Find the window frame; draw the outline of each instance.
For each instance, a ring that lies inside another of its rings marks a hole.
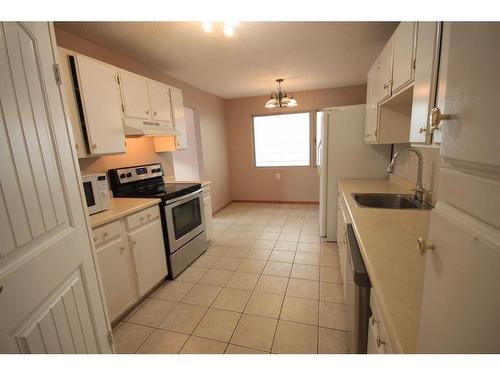
[[[312,132],[315,131],[315,127],[314,123],[315,119],[315,115],[314,111],[308,110],[302,110],[298,111],[276,112],[271,113],[257,114],[251,115],[252,141],[253,167],[259,169],[273,169],[306,168],[310,168],[315,166],[315,153],[314,138]],[[309,164],[299,166],[295,165],[277,166],[256,166],[255,130],[255,124],[254,119],[257,117],[264,117],[284,115],[295,114],[305,114],[305,113],[309,114]]]

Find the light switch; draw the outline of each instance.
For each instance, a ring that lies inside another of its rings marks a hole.
[[[276,180],[280,180],[281,176],[281,174],[280,173],[276,173],[275,176]]]

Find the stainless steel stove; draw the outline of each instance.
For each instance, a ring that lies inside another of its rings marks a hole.
[[[108,172],[114,197],[157,198],[161,199],[160,209],[169,272],[169,277],[175,278],[207,249],[207,240],[205,230],[205,223],[203,203],[203,191],[200,183],[164,183],[162,169],[160,164],[150,164],[109,170]]]

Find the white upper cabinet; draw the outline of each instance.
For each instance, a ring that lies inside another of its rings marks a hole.
[[[379,102],[391,97],[392,66],[392,38],[386,45],[375,62],[376,70],[377,71],[374,79],[375,89],[376,96]]]
[[[83,112],[85,128],[87,132],[89,147],[89,154],[96,155],[112,153],[123,153],[126,151],[125,144],[125,136],[122,123],[121,106],[120,93],[117,80],[117,71],[114,67],[82,55],[77,54],[75,57],[79,91]]]
[[[377,70],[377,66],[373,65],[368,74],[367,85],[366,112],[365,110],[365,142],[369,143],[372,142],[376,142],[377,138],[377,124],[378,106],[378,102],[377,98],[375,94],[375,82]]]
[[[414,68],[415,24],[414,22],[401,22],[395,31],[392,37],[393,43],[393,59],[392,82],[392,92],[394,93],[412,81],[414,77]]]
[[[435,103],[438,70],[441,26],[439,22],[418,22],[417,29],[415,79],[412,106],[410,138],[410,142],[415,143],[430,143],[431,139],[431,134],[429,130],[429,114]]]
[[[62,48],[58,48],[59,67],[69,117],[72,127],[76,152],[79,158],[106,154],[125,153],[125,135],[122,122],[120,93],[117,78],[117,70],[111,66]]]
[[[169,86],[129,72],[120,71],[120,81],[123,106],[123,122],[126,135],[137,136],[157,136],[176,135],[172,119],[172,111]]]
[[[120,81],[124,116],[127,117],[139,119],[150,119],[150,109],[148,93],[148,82],[146,78],[135,74],[124,71],[120,71]]]
[[[185,118],[183,100],[182,92],[179,90],[171,89],[170,92],[171,101],[173,113],[175,129],[179,133],[176,137],[176,150],[184,149],[188,149],[188,142],[187,135]]]
[[[158,82],[153,81],[149,81],[148,83],[150,103],[151,103],[151,113],[152,119],[156,120],[169,122],[173,129],[172,116],[172,109],[170,101],[170,92],[169,87],[165,85]]]

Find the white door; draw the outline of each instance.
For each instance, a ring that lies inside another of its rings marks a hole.
[[[120,94],[117,77],[117,72],[115,68],[111,66],[85,56],[77,54],[76,61],[80,90],[84,113],[85,125],[88,132],[91,154],[123,153],[126,151],[125,144],[125,135],[122,120]]]
[[[327,184],[328,174],[327,176],[328,164],[328,129],[330,117],[330,111],[323,111],[321,114],[321,137],[318,147],[319,164],[320,182],[319,212],[320,236],[325,238],[327,234],[326,232],[327,210],[326,206],[327,202],[327,192],[328,188]]]
[[[173,128],[172,117],[172,112],[170,98],[170,94],[168,86],[154,81],[149,81],[148,84],[152,115],[153,120],[170,122],[172,124],[171,128]]]
[[[107,336],[109,328],[99,288],[93,255],[77,159],[72,146],[73,138],[63,107],[61,87],[57,85],[54,70],[57,55],[54,31],[51,23],[19,23],[8,22],[0,24],[0,183],[0,231],[1,235],[0,262],[0,353],[110,353],[112,348]]]
[[[443,112],[452,118],[441,123],[442,135],[441,155],[443,159],[440,170],[438,203],[431,215],[429,241],[435,248],[427,251],[426,267],[419,336],[418,351],[424,353],[500,353],[500,301],[498,289],[500,282],[500,150],[500,128],[498,124],[500,109],[497,92],[500,84],[500,50],[498,46],[500,23],[448,23],[447,67],[439,72],[446,71],[446,89]]]
[[[151,118],[149,97],[147,84],[147,80],[143,77],[124,71],[120,71],[120,82],[122,94],[122,102],[124,106],[124,116],[131,118],[146,119],[146,120]]]
[[[182,92],[179,90],[171,90],[170,92],[172,108],[174,118],[174,122],[175,128],[181,134],[176,137],[176,149],[179,150],[184,149],[188,149],[188,139],[187,135],[185,114],[184,109]]]

